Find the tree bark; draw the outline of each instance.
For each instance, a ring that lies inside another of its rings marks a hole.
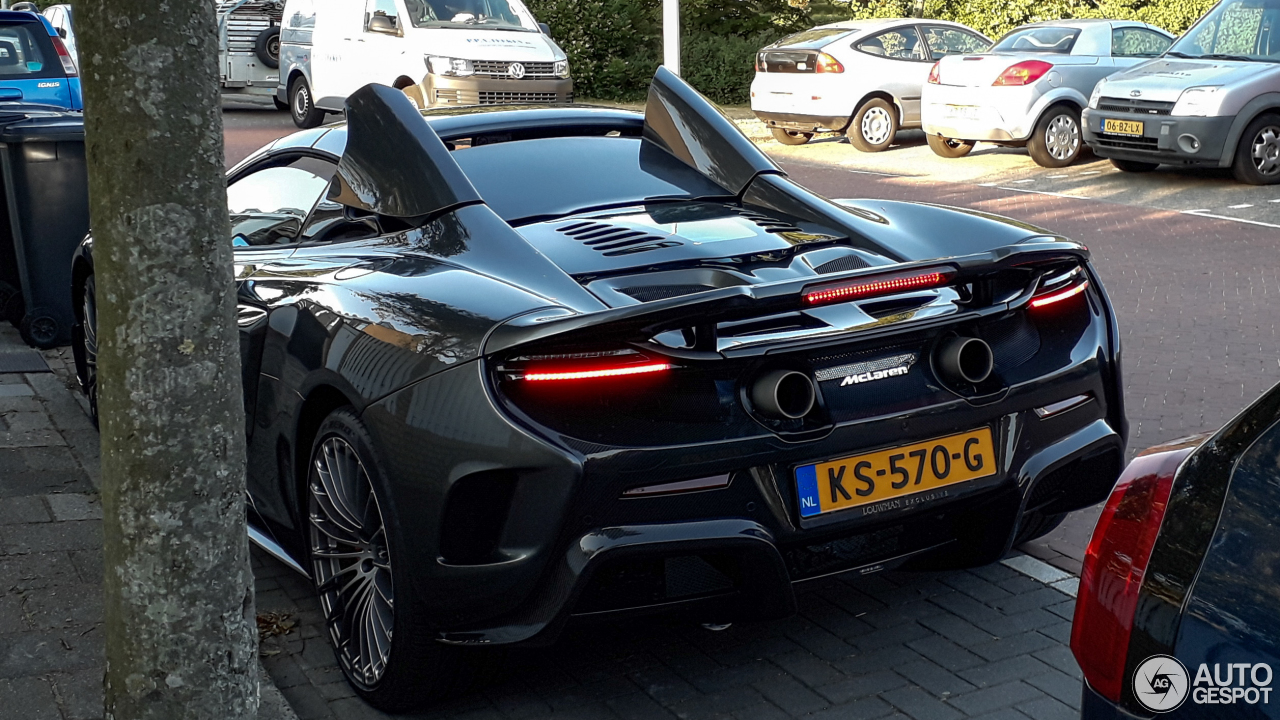
[[[214,3],[206,0],[86,0],[76,5],[84,94],[100,345],[99,367],[103,510],[105,515],[106,717],[112,720],[249,720],[257,715],[256,637],[245,519],[245,427],[234,311],[233,263],[226,205],[222,127],[217,72],[218,47]]]

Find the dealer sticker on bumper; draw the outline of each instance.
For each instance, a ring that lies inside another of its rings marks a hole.
[[[795,471],[801,516],[805,517],[897,499],[904,499],[951,485],[990,476],[997,472],[991,432],[988,427],[911,445],[798,467]]]

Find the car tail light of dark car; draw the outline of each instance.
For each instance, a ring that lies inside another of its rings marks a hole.
[[[1054,67],[1051,63],[1038,60],[1029,60],[1017,63],[1005,69],[994,82],[992,86],[1024,86],[1036,82]]]
[[[1098,521],[1084,559],[1071,636],[1071,647],[1089,685],[1103,696],[1118,702],[1121,696],[1129,645],[1139,593],[1163,519],[1177,470],[1194,448],[1184,447],[1137,457],[1128,467],[1117,483]]]
[[[927,82],[930,84],[940,84],[940,61],[934,63],[929,73]]]

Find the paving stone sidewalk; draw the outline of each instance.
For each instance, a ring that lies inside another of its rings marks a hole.
[[[27,349],[14,328],[0,322],[0,361],[23,352],[42,358],[53,372],[0,374],[0,718],[18,720],[88,720],[102,717],[104,659],[102,576],[102,515],[98,497],[98,435],[87,416],[83,399],[75,387],[68,349],[37,354]],[[261,720],[293,720],[297,717],[263,672]]]

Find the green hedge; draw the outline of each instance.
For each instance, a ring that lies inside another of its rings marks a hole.
[[[911,16],[916,0],[682,0],[683,76],[714,101],[723,104],[747,104],[756,50],[792,32],[832,20]],[[527,0],[532,12],[552,27],[552,35],[570,57],[578,97],[619,101],[643,100],[651,75],[662,59],[661,0]],[[994,38],[1019,25],[1044,20],[1079,17],[1104,17],[1147,21],[1179,35],[1214,4],[1215,0],[925,0],[924,16],[964,23]]]

